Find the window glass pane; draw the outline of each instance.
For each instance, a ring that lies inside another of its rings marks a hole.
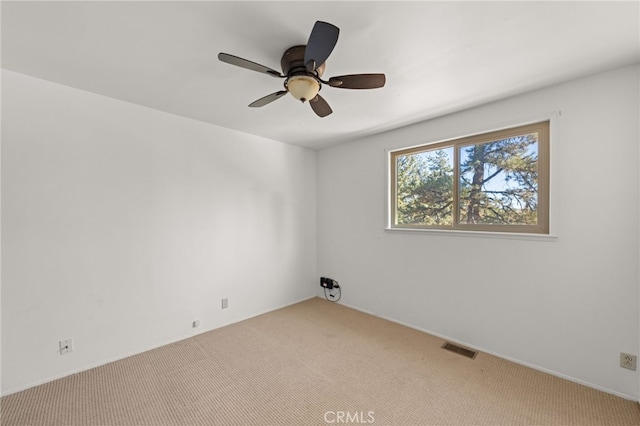
[[[538,207],[538,133],[532,133],[485,143],[459,147],[459,220],[461,224],[493,224],[516,225],[537,225]]]
[[[396,156],[396,225],[441,225],[450,226],[453,222],[453,146],[441,149],[425,151]]]

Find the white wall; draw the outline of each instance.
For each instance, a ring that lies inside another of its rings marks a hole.
[[[315,152],[194,121],[3,70],[2,77],[2,394],[6,394],[61,376],[186,337],[314,296],[316,283]],[[58,340],[73,338],[75,352],[62,356],[58,352]],[[229,309],[221,310],[220,300],[229,297]],[[202,321],[199,329],[190,327],[195,319]]]
[[[639,66],[632,66],[574,81],[318,152],[318,273],[339,280],[344,304],[385,317],[591,386],[637,400],[640,387],[638,372],[619,368],[619,352],[640,353],[639,282]],[[552,118],[551,228],[556,240],[482,238],[449,234],[386,232],[386,150],[458,137],[547,117]]]

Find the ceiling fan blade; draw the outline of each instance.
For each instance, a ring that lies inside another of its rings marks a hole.
[[[329,115],[333,112],[331,108],[324,98],[322,98],[319,94],[309,102],[309,103],[314,112],[320,117],[325,117]]]
[[[306,46],[304,58],[304,62],[308,71],[312,72],[325,62],[333,50],[337,42],[339,33],[339,29],[335,26],[326,22],[321,21],[317,21],[314,26],[311,33]]]
[[[278,91],[261,98],[249,104],[249,107],[261,107],[270,103],[278,99],[288,93],[287,91]]]
[[[347,75],[332,77],[326,82],[332,87],[348,89],[370,89],[384,87],[386,80],[385,74],[355,74],[353,75]]]
[[[232,55],[226,53],[220,52],[218,55],[218,59],[223,62],[240,67],[258,72],[267,74],[277,78],[283,78],[286,77],[282,75],[277,71],[270,68],[248,60]]]

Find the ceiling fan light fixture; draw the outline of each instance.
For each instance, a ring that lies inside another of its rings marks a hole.
[[[303,102],[308,101],[315,98],[320,89],[320,84],[315,78],[304,75],[294,76],[289,78],[286,85],[289,92],[293,97]]]

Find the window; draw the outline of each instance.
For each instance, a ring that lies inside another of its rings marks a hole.
[[[548,234],[549,166],[549,121],[443,142],[390,152],[391,192],[391,228],[439,229]]]

